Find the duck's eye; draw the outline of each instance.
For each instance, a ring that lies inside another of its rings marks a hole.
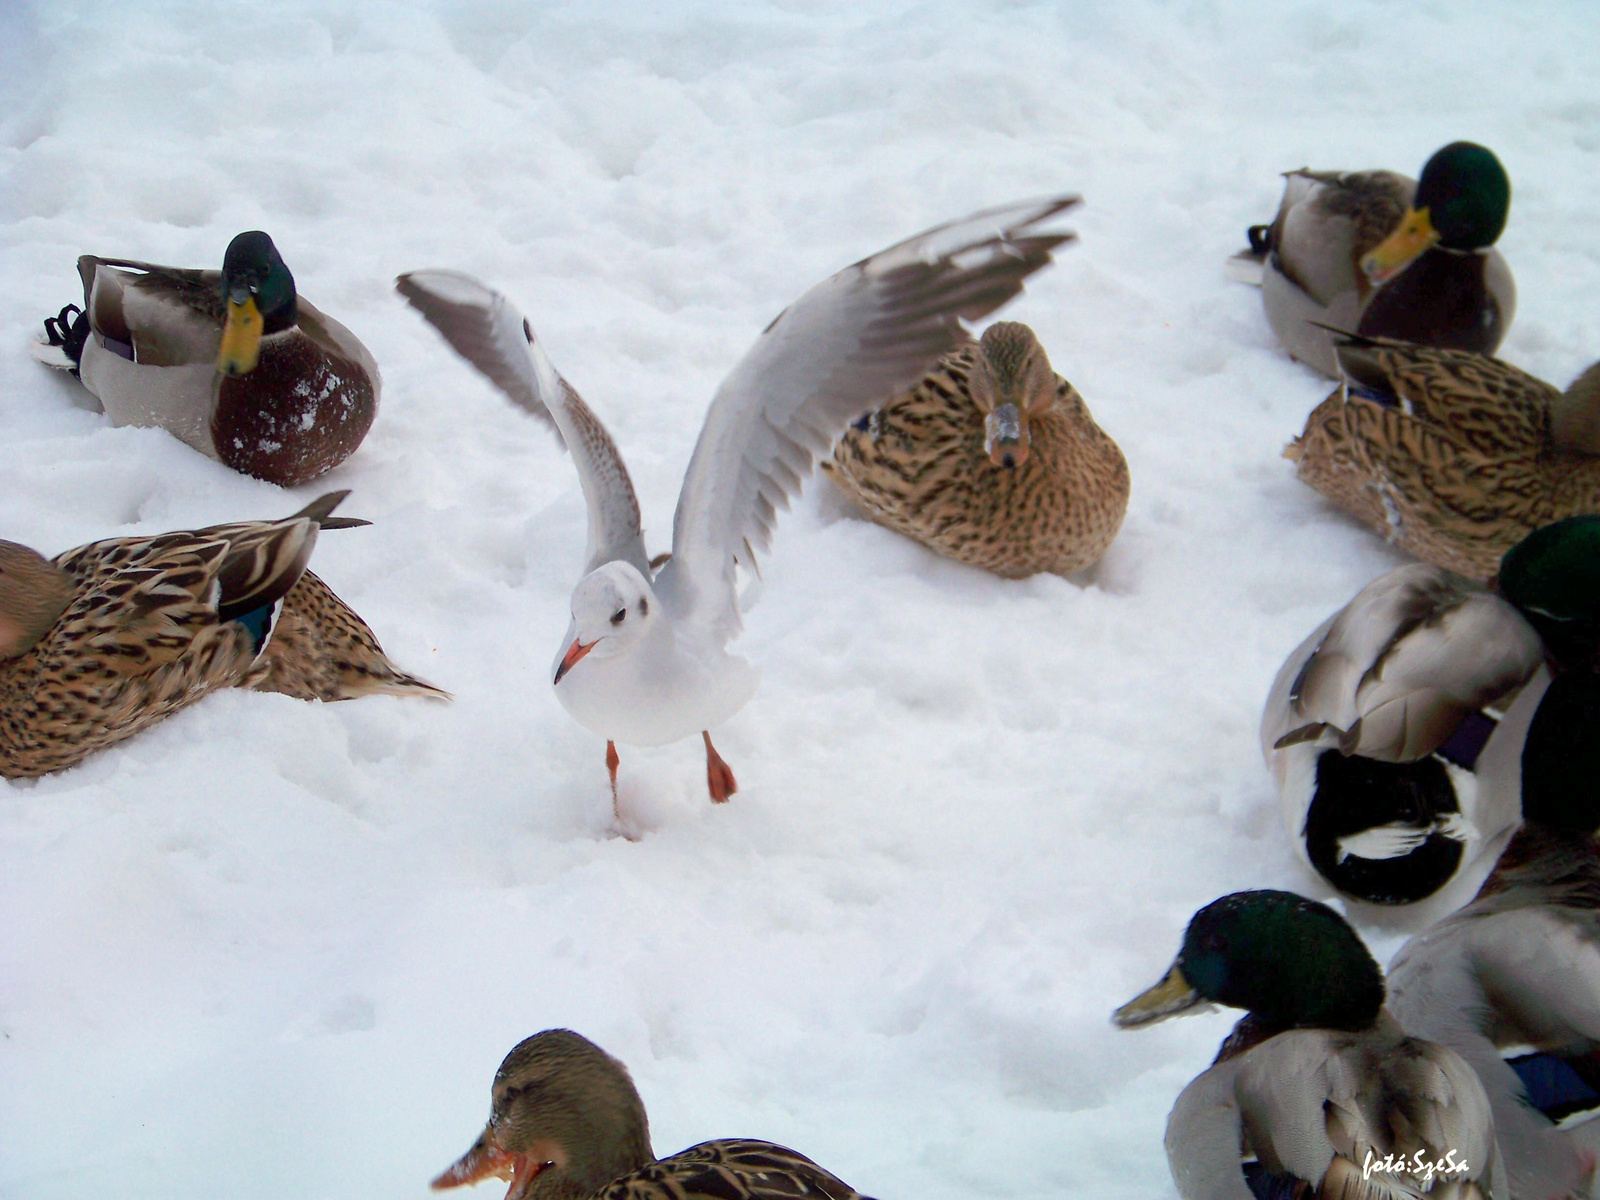
[[[621,608],[610,617],[610,622],[614,625],[620,625],[624,620],[627,614],[626,608]]]
[[[640,613],[641,617],[647,615],[648,611],[648,602],[646,598],[641,597],[640,604]]]

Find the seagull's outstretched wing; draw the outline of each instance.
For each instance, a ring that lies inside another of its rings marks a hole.
[[[851,266],[809,290],[771,323],[720,386],[710,408],[688,469],[674,520],[673,556],[656,581],[657,592],[680,619],[694,621],[725,641],[740,628],[733,578],[736,562],[753,567],[755,553],[768,547],[777,511],[798,494],[817,457],[827,453],[847,424],[910,384],[966,335],[958,319],[979,320],[1019,293],[1027,276],[1050,262],[1052,250],[1075,236],[1066,231],[1036,231],[1042,223],[1080,202],[1074,195],[995,208],[925,232]]]
[[[447,342],[519,406],[556,429],[573,457],[587,505],[589,521],[586,574],[609,560],[624,559],[650,578],[637,500],[625,463],[607,430],[583,400],[551,364],[527,321],[505,297],[461,272],[424,269],[399,276],[396,290],[440,332]]]

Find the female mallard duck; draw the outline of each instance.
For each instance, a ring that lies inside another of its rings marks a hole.
[[[1053,370],[1034,332],[1021,323],[1001,322],[949,353],[911,390],[847,430],[823,468],[844,493],[876,521],[950,557],[1013,579],[1044,571],[1065,575],[1093,564],[1115,537],[1127,508],[1130,475],[1118,445],[1097,426],[1079,393]]]
[[[1331,378],[1339,375],[1328,327],[1492,354],[1515,315],[1515,287],[1508,267],[1493,246],[1505,226],[1510,200],[1510,181],[1494,153],[1473,143],[1455,142],[1440,149],[1426,162],[1419,182],[1392,172],[1289,172],[1281,206],[1272,224],[1250,229],[1251,248],[1237,257],[1259,263],[1264,306],[1275,335],[1292,356]]]
[[[705,1142],[658,1161],[652,1151],[644,1106],[625,1067],[588,1040],[568,1030],[554,1028],[525,1039],[506,1056],[493,1079],[491,1118],[472,1148],[431,1184],[436,1190],[474,1183],[492,1176],[511,1182],[505,1200],[582,1200],[589,1197],[622,1200],[855,1200],[860,1194],[799,1153],[763,1140],[727,1139]]]
[[[48,560],[25,546],[0,540],[0,776],[20,779],[62,770],[195,702],[213,689],[236,686],[330,701],[377,693],[447,698],[447,694],[392,666],[366,624],[306,568],[319,529],[365,524],[328,515],[348,493],[336,491],[283,520],[229,524],[146,537],[96,541]]]
[[[1530,686],[1515,707],[1533,710],[1520,763],[1521,826],[1473,902],[1405,944],[1390,968],[1393,1013],[1409,1032],[1449,1045],[1476,1069],[1489,1095],[1514,1195],[1521,1200],[1557,1200],[1590,1194],[1595,1155],[1545,1115],[1600,1107],[1600,792],[1600,738],[1600,654],[1600,517],[1583,517],[1560,523],[1531,536],[1507,555],[1499,578],[1502,591],[1522,608],[1544,639],[1555,675],[1537,691]],[[1501,1051],[1531,1046],[1536,1054],[1508,1064]]]
[[[71,305],[45,324],[50,344],[36,344],[35,356],[50,365],[73,370],[115,425],[158,426],[235,470],[289,488],[334,468],[355,450],[373,424],[381,380],[373,357],[349,330],[297,296],[293,279],[267,233],[240,233],[228,246],[221,273],[83,255],[77,262],[84,286],[84,310]]]
[[[1565,393],[1503,362],[1478,354],[1381,339],[1339,338],[1338,356],[1348,379],[1310,414],[1304,431],[1283,453],[1295,461],[1299,478],[1408,553],[1476,579],[1492,575],[1502,555],[1530,532],[1565,517],[1600,510],[1600,363],[1587,369]]]
[[[1165,1144],[1178,1193],[1186,1200],[1249,1200],[1420,1197],[1455,1200],[1488,1196],[1508,1200],[1488,1098],[1470,1067],[1451,1049],[1407,1035],[1385,1010],[1383,978],[1365,945],[1332,908],[1289,893],[1264,890],[1228,895],[1202,908],[1189,923],[1177,959],[1161,982],[1116,1011],[1113,1020],[1121,1028],[1135,1028],[1215,1003],[1246,1009],[1211,1066],[1182,1091],[1168,1119]]]
[[[1391,570],[1361,590],[1345,607],[1318,626],[1285,661],[1269,694],[1261,724],[1262,750],[1278,784],[1290,837],[1309,864],[1343,895],[1375,904],[1407,904],[1433,895],[1480,855],[1500,849],[1518,817],[1513,785],[1527,721],[1502,719],[1509,702],[1544,660],[1539,635],[1512,604],[1462,577],[1422,563]]]

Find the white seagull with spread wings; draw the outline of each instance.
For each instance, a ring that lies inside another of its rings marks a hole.
[[[638,503],[624,461],[604,425],[549,361],[529,324],[506,298],[458,271],[426,270],[400,276],[396,288],[457,350],[518,405],[557,428],[575,462],[588,510],[588,560],[570,601],[572,619],[554,667],[555,694],[577,722],[608,740],[606,759],[616,806],[617,742],[659,746],[701,732],[705,742],[710,798],[721,803],[737,789],[733,773],[712,745],[708,730],[743,708],[754,692],[759,673],[725,646],[741,629],[734,570],[768,547],[778,508],[785,508],[846,426],[906,387],[966,335],[959,320],[977,321],[1012,298],[1072,232],[1039,230],[1042,224],[1079,202],[1073,195],[994,208],[924,232],[851,266],[809,290],[766,328],[721,385],[713,399],[684,479],[674,521],[671,556],[656,573],[644,547]]]

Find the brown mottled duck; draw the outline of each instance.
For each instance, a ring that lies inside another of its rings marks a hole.
[[[1312,411],[1303,433],[1286,448],[1300,478],[1387,539],[1419,558],[1481,581],[1493,575],[1503,555],[1534,530],[1569,516],[1600,512],[1600,363],[1590,367],[1564,392],[1508,364],[1479,354],[1362,337],[1341,337],[1337,351],[1348,381]]]
[[[1054,372],[1033,330],[1020,323],[1001,321],[946,355],[910,390],[848,429],[823,467],[841,491],[874,520],[952,558],[1012,579],[1042,572],[1069,574],[1094,564],[1117,535],[1129,500],[1129,472],[1120,448],[1098,427],[1077,389]]]
[[[306,568],[319,530],[367,523],[328,516],[347,492],[328,493],[291,517],[90,543],[49,560],[17,543],[0,541],[0,777],[22,779],[68,768],[223,687],[242,687],[328,701],[379,693],[447,698],[447,694],[393,666],[364,622]]]

